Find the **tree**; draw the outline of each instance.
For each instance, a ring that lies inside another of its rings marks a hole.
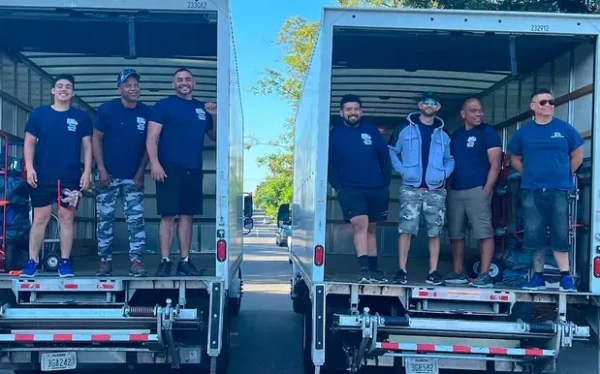
[[[308,71],[312,52],[319,28],[319,22],[309,22],[297,16],[286,19],[275,42],[283,49],[285,68],[282,72],[267,67],[262,77],[252,89],[255,94],[266,95],[277,95],[289,101],[294,114],[299,102],[303,81]],[[338,5],[348,7],[360,6],[397,8],[402,7],[417,8],[530,11],[582,13],[598,12],[598,2],[594,0],[335,0]],[[265,202],[263,206],[269,212],[276,214],[278,204],[291,203],[293,184],[293,162],[294,120],[293,116],[287,120],[285,134],[276,139],[264,142],[251,135],[246,144],[246,149],[261,144],[271,146],[278,150],[256,161],[268,168],[268,175],[256,190],[257,200]]]

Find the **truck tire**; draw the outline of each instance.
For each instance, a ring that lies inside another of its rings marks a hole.
[[[239,297],[232,297],[228,298],[228,304],[229,315],[232,316],[238,316],[241,308],[241,304],[243,295],[243,281],[241,268],[238,269],[239,285],[239,289],[238,293]]]

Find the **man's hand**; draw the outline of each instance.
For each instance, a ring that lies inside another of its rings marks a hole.
[[[101,168],[103,169],[99,169],[99,179],[98,181],[100,186],[104,187],[108,187],[110,185],[112,178],[112,177],[107,171],[105,168]]]
[[[164,170],[158,161],[157,163],[151,163],[151,173],[152,177],[155,181],[162,182],[163,182],[167,175],[166,175]]]
[[[217,107],[216,103],[208,102],[210,103],[205,103],[204,107],[207,112],[212,116],[216,116],[217,114]]]
[[[27,182],[31,187],[36,188],[38,179],[37,178],[37,174],[34,168],[28,168],[27,171]]]
[[[145,174],[144,170],[142,170],[137,172],[134,178],[134,187],[136,190],[140,190],[143,188],[144,184],[144,174]]]
[[[86,172],[84,172],[81,177],[80,180],[80,190],[83,191],[87,190],[89,188],[90,182],[90,173]]]
[[[490,188],[484,187],[482,190],[482,192],[485,198],[487,199],[491,196],[492,192]]]

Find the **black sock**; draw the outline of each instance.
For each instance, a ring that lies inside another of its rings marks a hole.
[[[569,276],[570,275],[569,271],[561,271],[560,273],[561,277]]]
[[[376,256],[369,256],[369,266],[371,271],[373,271],[377,270],[378,266],[378,257]]]
[[[361,269],[369,269],[370,267],[370,265],[369,256],[360,256],[358,259]]]

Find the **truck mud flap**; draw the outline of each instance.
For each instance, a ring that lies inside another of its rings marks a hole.
[[[325,325],[326,327],[325,318],[325,285],[314,285],[313,310],[313,351],[312,355],[314,364],[318,366],[325,364]]]
[[[210,303],[209,307],[210,313],[208,321],[208,340],[207,345],[208,349],[207,352],[209,356],[216,357],[220,354],[222,342],[221,337],[223,325],[224,297],[224,284],[221,282],[212,282],[210,288]]]

